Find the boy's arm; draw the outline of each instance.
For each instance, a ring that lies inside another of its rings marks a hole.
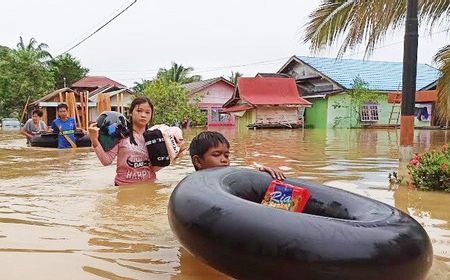
[[[55,120],[53,120],[50,128],[52,132],[57,132],[58,134],[58,127],[56,125]]]
[[[286,178],[283,172],[280,170],[279,169],[265,166],[261,166],[257,168],[260,171],[269,173],[273,178],[274,179],[280,180],[284,180]]]

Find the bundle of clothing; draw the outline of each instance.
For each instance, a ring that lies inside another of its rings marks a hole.
[[[167,166],[176,161],[176,159],[184,155],[185,149],[183,145],[184,139],[183,140],[182,130],[178,127],[174,126],[160,125],[155,125],[143,133],[150,160],[152,166]]]

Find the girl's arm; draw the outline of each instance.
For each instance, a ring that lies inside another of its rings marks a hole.
[[[106,153],[101,145],[96,145],[98,146],[94,147],[94,150],[101,163],[105,166],[110,165],[114,160],[117,155],[118,151],[118,148],[119,144],[116,144],[111,150],[107,152]]]

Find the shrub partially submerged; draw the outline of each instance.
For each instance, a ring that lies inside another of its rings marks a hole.
[[[450,192],[450,150],[447,145],[444,145],[440,151],[432,151],[426,152],[420,155],[416,154],[414,158],[410,160],[407,168],[413,184],[420,190],[441,190]]]

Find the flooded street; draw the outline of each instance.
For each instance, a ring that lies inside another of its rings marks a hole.
[[[2,264],[0,279],[217,279],[229,279],[198,261],[182,249],[170,229],[167,218],[167,204],[171,191],[182,178],[194,171],[187,155],[176,164],[157,173],[158,179],[156,184],[118,188],[113,185],[115,166],[103,167],[91,148],[81,148],[76,151],[26,147],[24,138],[15,131],[0,131],[0,260]],[[398,170],[398,150],[399,130],[246,130],[238,133],[232,128],[219,130],[230,140],[232,153],[231,161],[234,166],[253,166],[260,164],[281,168],[289,177],[301,178],[362,194],[394,206],[410,214],[424,226],[432,241],[434,253],[434,262],[428,279],[450,279],[450,193],[422,192],[403,187],[391,188],[388,182],[388,174]],[[416,151],[422,152],[439,146],[450,141],[450,132],[425,130],[415,130]],[[185,131],[185,139],[189,140],[201,130],[192,129]]]

